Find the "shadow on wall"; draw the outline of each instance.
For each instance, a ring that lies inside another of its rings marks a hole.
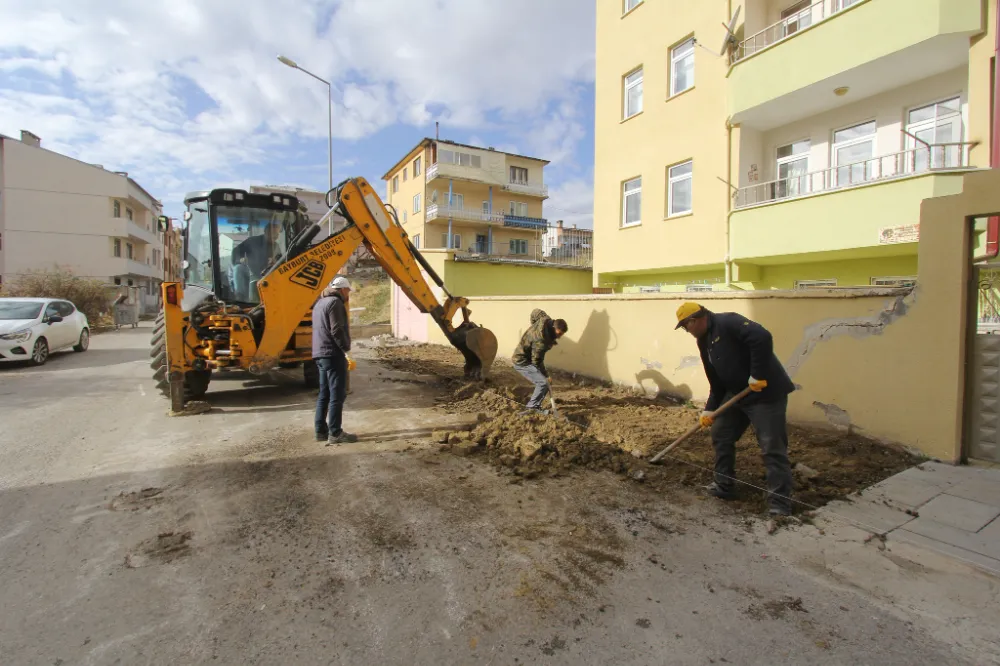
[[[691,388],[687,384],[675,385],[666,378],[661,372],[651,369],[645,369],[635,375],[637,383],[645,390],[645,381],[650,380],[656,387],[656,398],[663,398],[686,401],[691,399],[693,395]]]
[[[592,377],[603,379],[610,379],[609,352],[617,348],[617,337],[610,325],[610,316],[606,310],[592,310],[586,323],[576,340],[570,338],[579,328],[581,322],[568,320],[569,331],[558,343],[549,354],[552,364],[562,369]],[[548,313],[554,319],[560,318],[560,314]]]

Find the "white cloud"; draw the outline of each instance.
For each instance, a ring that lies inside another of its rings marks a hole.
[[[41,135],[46,146],[85,160],[127,170],[161,197],[175,196],[189,185],[204,185],[201,173],[238,181],[249,168],[282,154],[298,138],[317,139],[327,137],[327,91],[322,84],[275,61],[277,53],[285,54],[333,84],[335,136],[360,140],[396,123],[423,125],[440,118],[444,127],[512,130],[531,151],[555,162],[568,156],[583,132],[571,105],[593,73],[594,6],[575,0],[299,0],[293,10],[276,12],[271,0],[179,0],[143,2],[127,0],[0,0],[0,132],[14,134],[23,127]]]
[[[587,178],[571,179],[548,189],[550,197],[545,203],[544,208],[546,216],[551,224],[558,220],[563,220],[565,226],[574,226],[593,229],[593,182],[592,175]]]

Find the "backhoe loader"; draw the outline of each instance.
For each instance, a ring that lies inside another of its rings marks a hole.
[[[163,308],[154,325],[151,347],[153,376],[160,390],[170,398],[172,411],[181,411],[186,401],[204,397],[215,369],[242,369],[259,376],[279,366],[302,365],[306,386],[315,387],[319,377],[311,353],[311,307],[361,243],[420,311],[429,314],[463,356],[466,377],[479,380],[487,375],[497,353],[497,340],[492,331],[470,322],[469,299],[449,294],[439,276],[410,241],[391,208],[386,206],[365,178],[350,178],[326,193],[329,212],[319,222],[309,222],[295,197],[284,194],[252,194],[235,188],[192,193],[185,198],[184,281],[162,283]],[[326,221],[336,213],[347,222],[325,240],[313,243]],[[422,274],[421,267],[447,298],[441,304]],[[457,326],[452,321],[460,311],[463,319]]]

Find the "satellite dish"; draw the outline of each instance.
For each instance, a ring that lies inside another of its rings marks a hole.
[[[731,44],[737,44],[737,40],[735,30],[736,24],[739,18],[740,12],[742,7],[738,6],[728,25],[723,24],[727,32],[722,46],[720,50],[720,56],[725,55]]]

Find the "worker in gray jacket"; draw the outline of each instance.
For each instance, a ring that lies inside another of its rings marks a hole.
[[[356,436],[342,429],[343,406],[346,398],[349,359],[347,355],[351,348],[351,343],[346,303],[351,289],[350,282],[344,277],[336,277],[324,291],[312,310],[312,354],[319,372],[319,391],[315,419],[315,430],[317,441],[325,441],[329,445],[358,441]]]

